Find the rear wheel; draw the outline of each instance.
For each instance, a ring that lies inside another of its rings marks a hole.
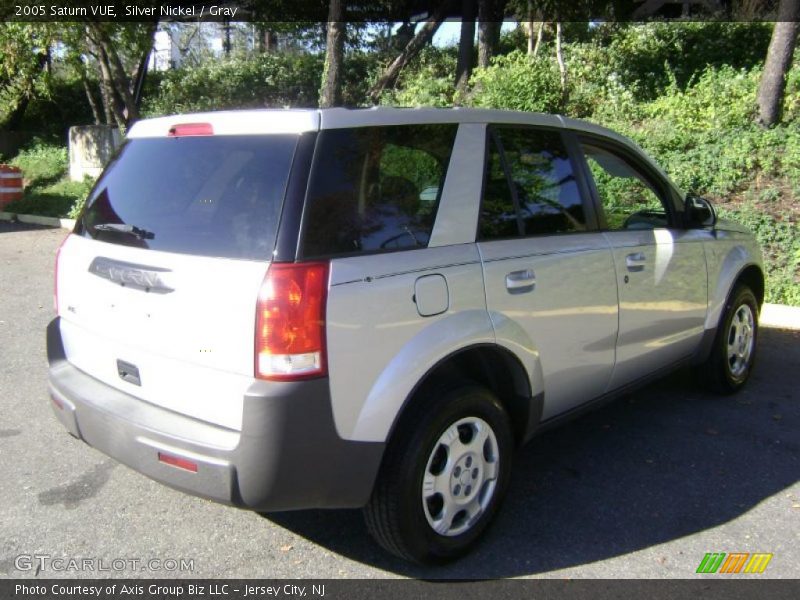
[[[369,531],[383,547],[401,558],[424,563],[446,562],[465,554],[481,535],[495,514],[508,485],[513,447],[513,439],[507,414],[495,396],[483,387],[465,383],[438,394],[429,394],[419,400],[403,418],[389,445],[371,500],[365,509],[365,517]]]
[[[739,285],[732,292],[725,309],[710,357],[705,364],[700,367],[699,374],[714,391],[726,394],[735,393],[743,387],[748,379],[755,363],[758,331],[758,303],[751,289],[743,285]]]

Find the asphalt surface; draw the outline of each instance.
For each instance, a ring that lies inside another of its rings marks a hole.
[[[52,315],[53,255],[65,231],[0,223],[0,536],[0,577],[122,576],[373,578],[403,576],[438,578],[551,577],[562,578],[692,578],[705,552],[769,552],[775,555],[762,577],[800,578],[800,322],[795,330],[762,327],[758,364],[748,388],[737,396],[721,398],[699,391],[688,372],[681,372],[538,438],[518,453],[509,495],[496,522],[474,554],[450,566],[432,569],[410,566],[384,553],[368,536],[359,511],[306,511],[261,516],[185,495],[145,478],[69,436],[52,415],[46,388],[45,328]],[[94,559],[94,569],[104,566],[111,571],[54,571],[52,564],[38,571],[19,555],[45,555],[55,558]],[[114,559],[158,560],[170,567],[169,559],[192,559],[193,571],[114,570]]]

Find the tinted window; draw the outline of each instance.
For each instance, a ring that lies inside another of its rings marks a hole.
[[[336,255],[427,247],[432,230],[456,131],[457,125],[416,125],[408,126],[355,128],[322,131],[318,141],[304,218],[302,253],[306,257]]]
[[[130,140],[100,178],[89,199],[79,227],[81,234],[106,242],[173,252],[233,258],[260,259],[269,258],[274,247],[277,226],[297,136],[272,135],[268,136],[213,136],[169,138],[146,138]]]
[[[490,147],[480,229],[482,239],[502,237],[581,231],[587,227],[582,200],[567,151],[558,133],[522,127],[498,127],[494,130],[502,150],[496,148],[494,142]],[[501,154],[505,162],[505,170],[500,162]],[[516,205],[516,214],[511,212]]]
[[[581,145],[585,154],[606,219],[608,228],[612,230],[635,229],[650,229],[668,226],[667,213],[657,191],[645,176],[624,157],[608,149],[585,143]]]
[[[518,215],[510,189],[500,151],[495,137],[491,136],[489,144],[479,230],[479,239],[492,239],[514,237],[525,233]]]

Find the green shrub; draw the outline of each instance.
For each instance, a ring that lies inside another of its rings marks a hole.
[[[426,47],[417,58],[413,65],[404,70],[401,74],[398,84],[398,89],[385,93],[381,100],[383,104],[395,106],[410,107],[423,106],[448,107],[453,105],[455,93],[454,84],[454,75],[456,67],[456,56],[452,50],[440,49],[433,47]]]
[[[763,251],[767,279],[766,292],[766,301],[769,302],[800,306],[800,228],[795,218],[790,214],[782,214],[775,216],[761,209],[757,205],[748,203],[734,209],[722,207],[718,208],[719,216],[739,222],[749,228],[755,235]]]
[[[605,49],[606,61],[613,72],[617,73],[623,85],[634,91],[638,100],[653,100],[674,84],[680,89],[687,87],[709,68],[727,67],[749,70],[761,64],[767,51],[772,29],[768,23],[728,22],[695,22],[677,23],[653,22],[645,24],[620,24],[599,28],[596,36]]]
[[[569,91],[569,102],[565,110],[567,115],[579,118],[592,118],[601,122],[620,120],[623,115],[626,121],[639,120],[642,115],[641,110],[642,104],[637,100],[634,88],[624,83],[622,78],[614,69],[608,58],[608,51],[597,43],[569,44],[565,50],[568,73]]]
[[[143,111],[147,116],[208,110],[294,106],[316,106],[323,63],[323,57],[318,54],[281,54],[263,54],[257,57],[237,58],[208,61],[197,66],[171,70],[161,78],[155,95],[146,99]]]
[[[478,107],[540,112],[558,112],[562,106],[562,93],[558,69],[554,59],[542,56],[530,57],[519,50],[506,55],[495,58],[489,68],[476,70],[472,78],[473,90],[469,98],[469,104]]]
[[[756,113],[756,93],[761,73],[760,68],[751,71],[737,70],[727,65],[718,69],[708,69],[701,74],[697,81],[683,91],[674,80],[663,95],[648,104],[645,110],[645,119],[658,119],[668,121],[675,129],[687,134],[725,131],[750,125],[753,121]]]

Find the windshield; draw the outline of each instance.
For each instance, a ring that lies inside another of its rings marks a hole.
[[[268,259],[272,253],[286,185],[298,135],[269,135],[265,136],[200,136],[169,138],[145,138],[129,140],[106,169],[88,199],[76,232],[99,241],[156,250],[217,257],[251,259]]]

